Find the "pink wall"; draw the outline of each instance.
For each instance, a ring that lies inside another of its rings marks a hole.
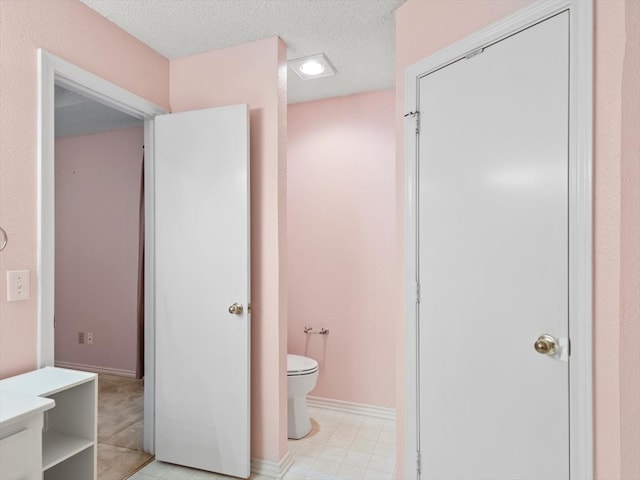
[[[40,47],[166,108],[170,105],[177,111],[236,103],[249,103],[251,109],[253,269],[253,456],[277,462],[286,452],[286,269],[284,263],[286,248],[286,149],[286,46],[276,38],[170,62],[158,54],[79,2],[70,0],[0,0],[0,103],[2,110],[0,117],[0,223],[9,233],[10,243],[0,256],[0,378],[35,369],[37,336],[35,290],[29,301],[6,303],[5,270],[29,269],[35,286],[36,258],[36,87],[37,79],[36,50]]]
[[[638,133],[640,122],[640,100],[639,47],[640,15],[638,3],[634,1],[598,1],[595,5],[595,110],[594,215],[594,283],[595,455],[595,472],[598,479],[634,479],[640,477],[640,385],[639,363],[640,327],[640,233],[638,221],[640,217],[640,169]]]
[[[138,289],[141,179],[144,132],[142,127],[55,139],[56,215],[55,315],[56,319],[55,340],[56,361],[87,367],[94,366],[117,370],[123,374],[135,375],[138,349]],[[94,333],[94,345],[79,344],[77,337],[79,331]]]
[[[320,376],[312,395],[334,399],[387,407],[395,407],[395,347],[393,339],[395,313],[393,298],[395,262],[395,170],[394,91],[389,90],[289,105],[288,150],[288,243],[289,315],[288,352],[310,356],[320,363]],[[330,334],[326,336],[303,334],[304,326],[330,328]]]
[[[277,462],[287,453],[286,370],[286,330],[287,326],[286,281],[286,149],[284,133],[286,128],[286,45],[275,36],[260,41],[174,60],[171,61],[171,105],[173,112],[240,103],[246,103],[250,106],[251,166],[252,318],[252,456]]]
[[[621,179],[621,324],[620,332],[621,350],[621,479],[640,479],[640,301],[639,297],[640,287],[640,134],[640,52],[640,2],[634,1],[625,3],[627,42],[623,70],[622,96]]]
[[[638,427],[640,420],[638,405],[638,266],[637,220],[640,215],[637,192],[638,168],[637,129],[630,133],[638,121],[637,65],[638,45],[625,36],[625,26],[631,38],[637,38],[638,24],[637,4],[633,1],[598,1],[595,10],[595,148],[594,171],[594,273],[595,464],[596,479],[638,478]],[[528,4],[529,0],[479,0],[472,2],[461,0],[409,0],[396,12],[396,68],[397,98],[396,121],[398,136],[403,131],[404,95],[404,76],[406,67]],[[403,257],[404,170],[403,165],[404,145],[398,141],[397,156],[397,220],[399,258]],[[404,404],[405,335],[404,322],[398,324],[398,376],[397,380],[398,404]],[[401,305],[404,282],[402,271],[398,271],[397,305]],[[400,453],[404,444],[403,414],[400,410],[398,443]],[[403,459],[399,458],[399,478],[403,478]]]
[[[36,50],[40,47],[162,106],[169,107],[169,61],[79,2],[51,0],[0,0],[0,56],[2,63],[0,70],[0,173],[0,225],[9,233],[9,244],[0,255],[0,378],[35,369],[37,332],[36,323],[36,151],[37,73]],[[27,269],[31,272],[32,288],[30,301],[6,303],[6,270]]]

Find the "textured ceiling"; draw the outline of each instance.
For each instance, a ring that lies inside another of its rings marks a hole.
[[[80,0],[167,58],[175,58],[240,44],[276,35],[287,43],[289,59],[320,53],[325,53],[336,68],[338,75],[311,80],[301,80],[290,71],[288,77],[288,101],[293,103],[394,87],[394,11],[406,0]]]
[[[83,96],[60,87],[56,85],[55,90],[55,137],[61,137],[94,133],[143,125],[143,121],[127,115],[119,111],[89,99]]]

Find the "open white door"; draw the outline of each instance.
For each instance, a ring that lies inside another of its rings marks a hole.
[[[249,164],[248,107],[244,104],[225,107],[156,116],[155,146],[156,296],[156,456],[158,460],[244,478],[250,476],[250,361]]]

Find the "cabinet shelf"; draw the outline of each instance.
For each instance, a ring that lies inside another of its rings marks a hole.
[[[46,470],[84,450],[92,446],[94,442],[85,438],[67,434],[52,430],[43,433],[43,470]]]
[[[49,480],[96,480],[97,440],[97,374],[45,366],[44,368],[9,378],[0,380],[0,389],[3,393],[2,413],[0,419],[18,417],[24,401],[18,400],[14,404],[4,400],[11,396],[34,397],[33,401],[42,403],[48,410],[33,423],[33,446],[30,444],[20,448],[26,453],[8,466],[17,470],[19,475],[3,475],[7,478],[29,478]],[[6,431],[0,438],[5,439]],[[23,471],[29,474],[23,475]]]

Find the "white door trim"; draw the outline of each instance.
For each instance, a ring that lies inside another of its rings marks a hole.
[[[480,48],[490,45],[519,31],[565,10],[570,11],[570,71],[569,188],[569,330],[573,349],[569,366],[570,384],[570,429],[570,475],[572,479],[593,479],[592,332],[592,174],[593,10],[592,1],[576,0],[541,0],[471,35],[407,68],[406,75],[405,113],[409,114],[418,110],[418,91],[420,78],[457,60]],[[420,115],[405,115],[405,193],[406,351],[407,365],[405,439],[405,473],[407,478],[413,478],[417,471],[419,448],[417,430],[420,421],[417,406],[417,366],[419,361],[417,311],[417,221],[418,215],[417,196],[417,127]]]
[[[155,260],[154,243],[153,120],[156,115],[167,113],[165,109],[130,92],[42,49],[38,49],[37,174],[37,367],[54,366],[54,350],[55,226],[55,174],[54,135],[55,121],[54,88],[57,84],[134,117],[145,120],[144,132],[146,149],[145,173],[145,330],[145,394],[144,449],[153,453],[154,423],[154,408],[153,401],[155,357],[154,270]]]

